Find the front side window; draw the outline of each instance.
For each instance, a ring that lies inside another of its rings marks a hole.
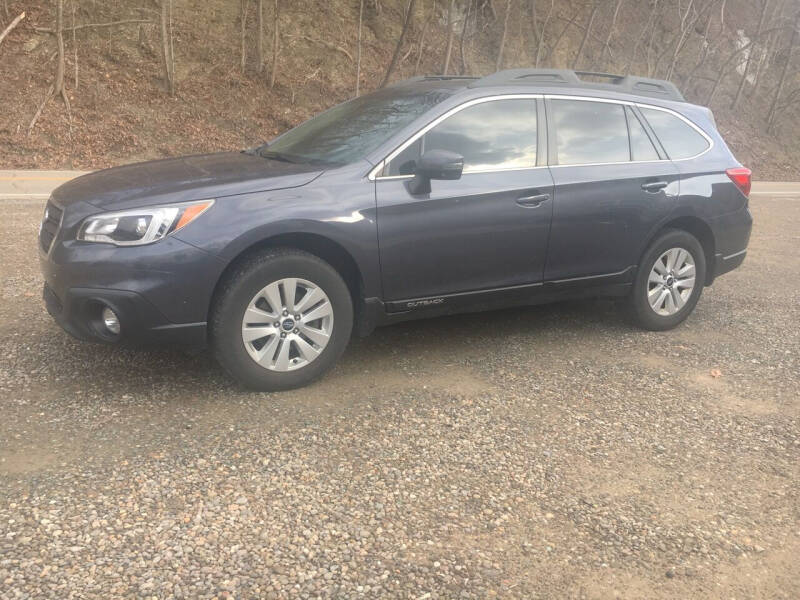
[[[693,157],[705,151],[709,146],[708,140],[695,129],[683,120],[671,113],[660,110],[641,107],[642,113],[652,128],[670,159],[680,159]]]
[[[578,165],[583,164],[625,162],[630,161],[630,152],[627,125],[623,105],[593,101],[553,99],[551,103],[554,114],[556,131],[557,165]]]
[[[417,159],[425,152],[436,149],[448,150],[464,156],[464,172],[532,167],[536,165],[537,138],[536,101],[532,99],[506,99],[487,101],[464,108],[438,124],[397,155],[386,168],[383,175],[413,175]]]

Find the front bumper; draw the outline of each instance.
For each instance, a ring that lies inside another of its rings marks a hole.
[[[206,322],[177,324],[169,322],[151,303],[138,293],[122,290],[91,288],[68,288],[61,297],[45,282],[43,290],[43,298],[48,312],[60,327],[79,340],[129,345],[150,345],[175,344],[201,346],[206,342]],[[116,314],[120,322],[120,333],[116,335],[107,330],[103,324],[101,314],[105,307],[111,308]]]
[[[45,282],[43,295],[47,310],[62,328],[79,339],[126,345],[171,344],[203,345],[206,341],[206,320],[215,286],[225,266],[221,260],[205,251],[171,236],[153,244],[135,247],[118,247],[108,244],[77,242],[74,238],[74,227],[67,224],[67,218],[74,217],[66,212],[63,223],[52,242],[40,239],[39,250],[40,266]],[[116,313],[120,323],[120,335],[114,335],[104,327],[100,314],[106,306]]]

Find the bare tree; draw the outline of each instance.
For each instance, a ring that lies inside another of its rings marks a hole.
[[[162,65],[166,90],[171,95],[175,95],[175,82],[173,45],[172,38],[172,0],[161,0],[160,20],[161,42]]]
[[[355,95],[357,98],[359,94],[360,82],[361,55],[362,47],[362,24],[363,18],[364,0],[360,0],[358,25],[357,40],[357,50],[356,73],[356,78]]]
[[[72,38],[74,71],[74,89],[77,90],[79,82],[79,74],[78,51],[75,26],[76,24],[76,0],[72,0],[71,3]]]
[[[760,87],[763,83],[763,79],[762,74],[767,71],[771,63],[773,55],[774,47],[779,37],[779,32],[772,32],[763,37],[763,50],[760,54],[756,67],[751,95],[757,95]],[[779,0],[770,18],[770,23],[774,24],[782,21],[785,8],[790,0]]]
[[[426,33],[429,25],[434,19],[436,14],[436,0],[432,0],[432,4],[430,17],[428,19],[424,19],[424,5],[423,8],[423,20],[424,22],[420,37],[418,52],[413,74],[417,75],[419,71],[424,45]]]
[[[664,6],[658,0],[654,0],[652,16],[654,17],[651,23],[651,31],[646,53],[647,63],[647,73],[649,77],[653,75],[654,68],[651,64],[651,57],[657,30],[657,26],[660,19],[656,18],[660,13],[660,9]]]
[[[554,10],[555,0],[551,0],[550,7],[547,13],[541,29],[536,37],[537,37],[536,45],[535,66],[539,66],[542,55],[546,33]],[[532,9],[534,30],[536,27],[535,8]]]
[[[277,72],[280,34],[279,23],[280,9],[279,4],[279,0],[274,0],[274,10],[273,37],[272,58],[272,62],[270,74],[270,79],[269,88],[274,88]]]
[[[721,83],[732,64],[736,64],[735,60],[741,56],[745,51],[749,51],[753,46],[757,40],[753,39],[750,42],[740,47],[729,55],[727,59],[717,68],[717,75],[714,81],[714,83],[705,103],[710,106],[719,88]],[[779,27],[776,29],[785,29],[785,27]],[[764,34],[771,30],[766,30]]]
[[[723,34],[725,29],[724,14],[727,0],[720,0],[721,5],[719,31],[716,42],[712,44],[710,31],[714,20],[713,15],[709,15],[701,40],[701,52],[694,66],[685,77],[684,82],[684,87],[687,87],[704,65],[708,58],[725,39]]]
[[[248,0],[240,0],[240,34],[241,58],[240,63],[241,71],[244,72],[246,67],[247,52],[246,45],[246,26],[247,22]]]
[[[408,31],[416,0],[409,0],[405,14],[403,25],[400,36],[397,43],[390,63],[379,87],[385,87],[389,80],[397,64],[407,32]]]
[[[506,5],[501,36],[498,51],[495,67],[495,71],[499,71],[501,69],[503,62],[504,47],[506,42],[509,18],[510,16],[512,0],[507,0]]]
[[[464,75],[469,70],[465,51],[467,31],[470,20],[472,6],[473,4],[473,0],[467,0],[466,5],[466,12],[464,17],[460,39],[460,51],[461,65],[460,74]]]
[[[679,33],[677,36],[677,42],[675,45],[671,62],[667,72],[666,79],[671,79],[680,54],[686,42],[689,31],[693,30],[696,22],[700,17],[699,11],[690,23],[688,19],[690,13],[694,7],[694,0],[689,0],[686,9],[682,15],[679,27]],[[712,6],[710,4],[706,6]]]
[[[64,30],[63,19],[63,10],[64,0],[56,0],[56,21],[55,28],[51,31],[55,34],[57,50],[56,55],[56,71],[54,81],[47,91],[43,100],[36,112],[28,128],[28,135],[30,135],[47,102],[54,96],[61,96],[66,107],[70,124],[70,132],[71,130],[71,111],[69,99],[66,93],[64,84],[65,68],[65,49],[63,35]]]
[[[454,33],[453,28],[454,8],[455,0],[450,0],[447,12],[447,40],[446,49],[443,62],[442,71],[442,75],[447,75],[451,56]]]
[[[740,101],[746,84],[750,75],[751,66],[753,63],[753,54],[757,51],[757,46],[753,46],[747,54],[744,71],[731,106],[735,110]],[[764,26],[765,20],[769,5],[769,0],[762,0],[762,7],[756,32],[755,37],[759,44],[761,44],[762,31]]]
[[[2,43],[3,39],[25,18],[26,14],[25,12],[21,12],[0,34],[0,43]]]
[[[607,51],[613,60],[613,54],[611,51],[611,45],[610,43],[614,33],[619,11],[624,0],[616,0],[611,23],[608,32],[600,57],[601,63],[604,59]]]
[[[577,52],[573,61],[572,68],[575,69],[578,67],[579,61],[589,38],[596,15],[602,3],[596,0],[593,5],[589,20],[586,26],[582,40]]]
[[[257,40],[257,57],[258,63],[257,70],[258,74],[263,72],[265,59],[264,46],[264,29],[263,6],[263,0],[257,0],[257,23],[258,27]]]
[[[787,54],[780,77],[767,117],[768,132],[772,130],[774,125],[778,107],[778,103],[786,83],[791,67],[794,50],[796,46],[798,37],[800,33],[800,12],[798,12],[795,18]]]
[[[638,55],[638,51],[647,33],[650,29],[655,27],[655,21],[658,9],[658,0],[655,0],[651,7],[649,16],[636,41],[631,52],[630,53],[628,62],[624,72],[626,75],[629,74],[632,67],[633,62]]]

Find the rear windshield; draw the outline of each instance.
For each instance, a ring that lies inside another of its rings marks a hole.
[[[453,94],[457,90],[444,88],[423,90],[417,89],[387,88],[338,105],[291,130],[269,145],[260,147],[256,152],[266,157],[280,158],[294,162],[317,162],[331,164],[347,164],[363,157],[389,139],[394,134],[433,107]]]

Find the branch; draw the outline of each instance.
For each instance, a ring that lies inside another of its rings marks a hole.
[[[86,28],[95,28],[108,27],[127,24],[148,23],[152,22],[149,20],[144,20],[139,19],[135,20],[125,20],[107,23],[89,24],[83,24],[62,29],[64,32],[78,30]],[[50,28],[35,27],[35,26],[31,28],[36,32],[54,34],[56,31]]]
[[[0,44],[3,40],[11,30],[13,30],[18,24],[21,21],[25,18],[26,13],[22,12],[21,14],[16,17],[0,35]]]
[[[347,50],[342,47],[327,41],[320,39],[312,38],[304,35],[300,36],[300,38],[309,42],[321,45],[331,50],[340,52],[346,56],[350,61],[354,60],[351,54]]]

